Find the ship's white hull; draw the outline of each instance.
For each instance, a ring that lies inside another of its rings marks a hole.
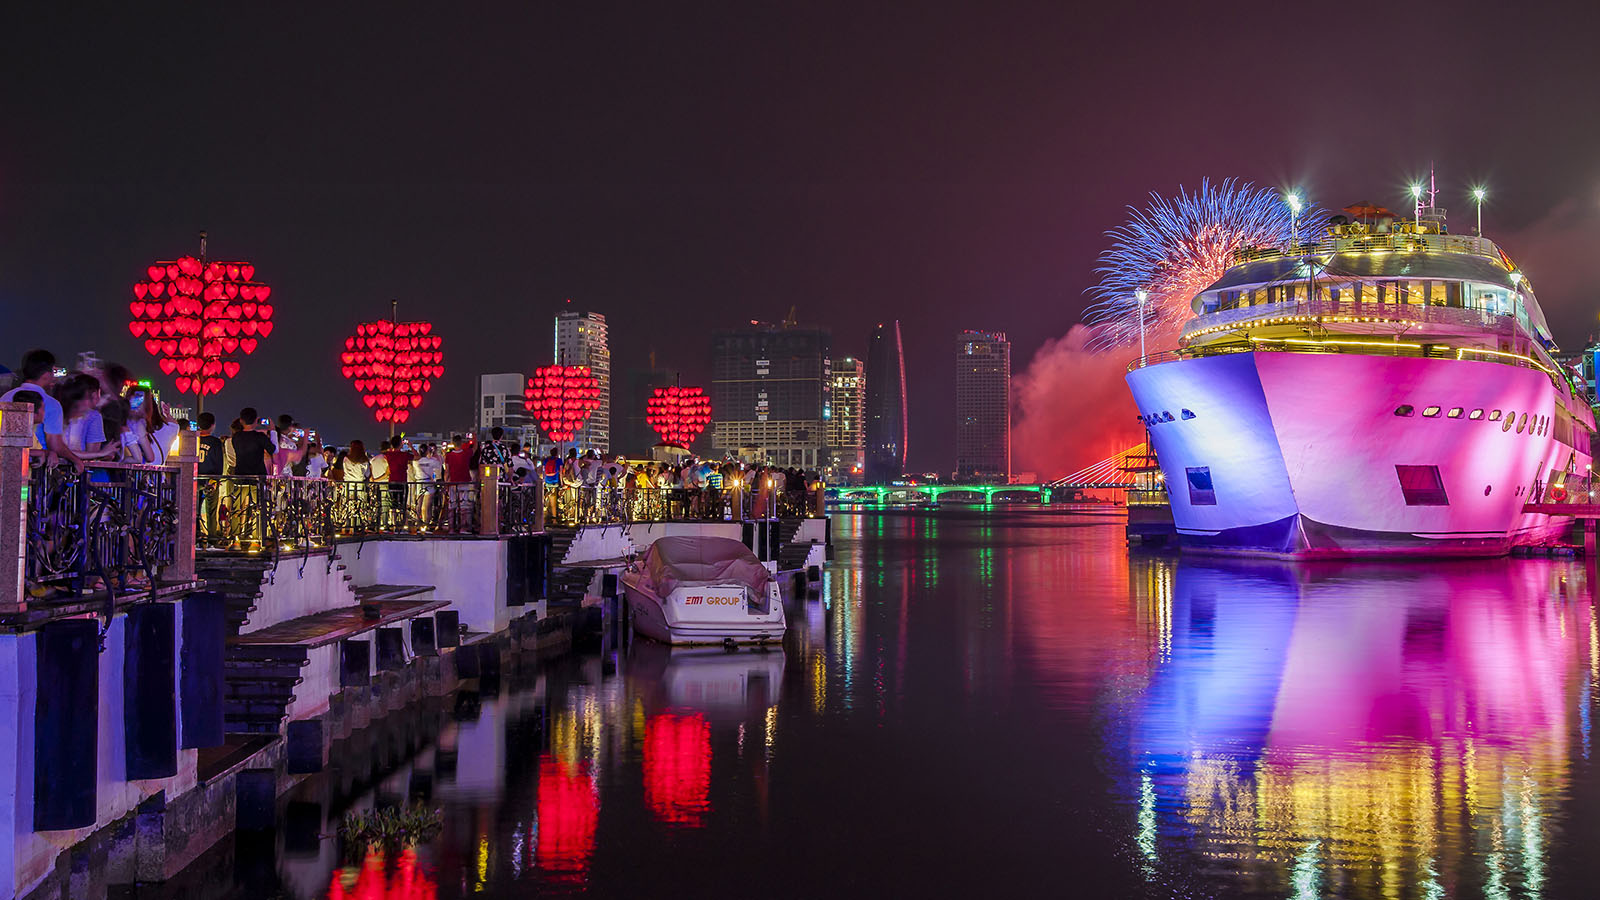
[[[1187,359],[1139,368],[1126,377],[1167,481],[1176,529],[1185,548],[1298,557],[1401,556],[1486,556],[1506,553],[1513,544],[1549,539],[1567,522],[1523,514],[1531,490],[1554,470],[1583,471],[1589,460],[1555,439],[1555,386],[1543,371],[1489,362],[1350,354],[1252,352]],[[1425,504],[1408,503],[1397,467],[1436,466],[1444,494]],[[1400,406],[1412,406],[1414,415],[1395,415]],[[1430,418],[1423,411],[1437,405],[1442,413]],[[1458,419],[1447,416],[1457,406],[1464,411]]]

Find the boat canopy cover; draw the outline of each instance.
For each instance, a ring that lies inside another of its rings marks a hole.
[[[740,541],[728,538],[705,536],[661,537],[652,544],[647,552],[642,569],[657,597],[665,598],[679,586],[712,586],[735,585],[748,587],[762,597],[772,575],[753,553]]]

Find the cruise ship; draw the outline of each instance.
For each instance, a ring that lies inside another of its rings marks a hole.
[[[1442,214],[1424,207],[1405,220],[1369,204],[1331,218],[1326,234],[1315,242],[1240,249],[1222,277],[1195,297],[1176,349],[1136,359],[1125,376],[1167,484],[1176,531],[1185,549],[1298,558],[1492,556],[1516,545],[1554,540],[1571,520],[1524,512],[1535,498],[1558,498],[1588,476],[1594,420],[1582,383],[1552,357],[1557,350],[1529,280],[1491,239],[1449,233]]]

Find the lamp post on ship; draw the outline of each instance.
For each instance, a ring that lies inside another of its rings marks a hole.
[[[1473,188],[1471,192],[1476,204],[1477,220],[1477,237],[1483,238],[1482,219],[1482,208],[1483,202],[1486,196],[1486,188],[1481,186]]]
[[[1290,241],[1291,253],[1298,242],[1298,216],[1303,207],[1303,202],[1297,192],[1291,191],[1285,195],[1284,199],[1291,212],[1291,237]]]
[[[1145,289],[1137,290],[1135,295],[1138,307],[1140,342],[1140,359],[1142,363],[1146,357],[1145,328],[1145,305],[1149,295]]]

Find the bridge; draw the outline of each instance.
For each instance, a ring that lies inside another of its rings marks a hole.
[[[988,505],[998,502],[1036,502],[1049,505],[1054,500],[1074,500],[1085,491],[1104,490],[1126,490],[1133,485],[1133,469],[1137,463],[1130,463],[1130,456],[1142,460],[1146,454],[1143,442],[1051,482],[1032,484],[930,484],[912,483],[885,485],[833,485],[826,489],[826,500],[836,503],[867,503],[879,505],[899,503],[937,503],[943,500]]]

